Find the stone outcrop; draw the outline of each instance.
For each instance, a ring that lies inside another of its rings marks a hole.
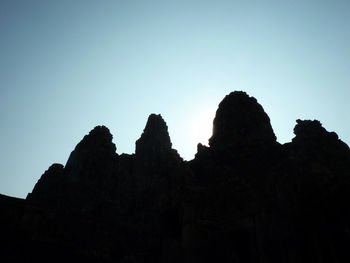
[[[44,203],[48,206],[57,205],[61,202],[64,197],[63,194],[62,189],[65,182],[65,176],[64,165],[56,163],[51,165],[47,171],[43,174],[34,187],[32,193],[28,193],[27,200],[32,200],[35,202],[39,202]]]
[[[262,144],[271,144],[277,140],[272,129],[269,118],[262,107],[255,98],[251,97],[244,92],[240,91],[241,92],[233,92],[226,96],[219,105],[213,124],[213,134],[209,141],[209,146],[215,149],[226,148],[237,148],[252,145],[256,147]]]
[[[28,195],[27,200],[35,202],[52,207],[56,207],[65,210],[85,212],[92,212],[95,207],[102,201],[110,201],[117,181],[116,172],[117,174],[118,156],[116,153],[116,147],[112,140],[112,136],[107,128],[103,126],[97,126],[79,142],[72,153],[71,153],[65,166],[58,164],[53,164],[44,174],[33,189],[32,193]]]
[[[136,142],[136,147],[135,151],[136,155],[157,155],[161,156],[165,153],[166,154],[170,151],[172,146],[168,132],[168,128],[166,124],[161,115],[151,114],[148,119],[146,126],[140,138]]]
[[[69,260],[96,262],[245,262],[293,263],[306,262],[349,262],[350,236],[350,149],[334,132],[329,132],[316,120],[297,120],[292,141],[282,145],[277,142],[268,116],[256,99],[240,91],[228,94],[219,105],[214,121],[213,134],[209,141],[209,147],[199,144],[195,158],[188,162],[183,160],[172,146],[167,126],[161,115],[151,114],[140,138],[136,141],[135,154],[117,154],[110,132],[105,126],[97,126],[79,143],[71,154],[66,165],[54,164],[43,174],[25,201],[0,195],[0,240],[5,246],[1,254],[1,262],[45,261],[58,262]]]

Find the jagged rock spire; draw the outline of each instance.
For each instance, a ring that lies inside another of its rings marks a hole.
[[[292,140],[292,144],[295,147],[302,148],[305,153],[307,148],[311,153],[308,152],[309,155],[314,157],[322,152],[326,153],[327,152],[333,155],[338,154],[343,155],[347,155],[350,151],[349,147],[343,142],[339,139],[338,135],[334,132],[328,132],[322,125],[320,121],[316,120],[301,120],[296,120],[297,124],[294,128],[294,134],[296,135]],[[339,155],[337,158],[341,158]]]
[[[0,195],[0,237],[4,248],[1,255],[2,262],[23,262],[30,258],[42,263],[55,254],[54,262],[62,262],[68,257],[80,262],[183,262],[291,262],[350,262],[349,222],[350,216],[350,149],[333,133],[327,132],[318,121],[297,121],[292,142],[281,145],[277,143],[267,115],[255,99],[242,92],[233,92],[220,103],[214,122],[214,133],[210,141],[210,147],[199,145],[197,157],[185,163],[172,148],[166,124],[160,115],[151,114],[142,135],[136,143],[136,154],[117,156],[111,135],[106,127],[98,126],[85,136],[72,153],[65,168],[59,164],[52,165],[40,179],[26,202],[19,202]]]
[[[146,125],[140,138],[136,142],[136,149],[135,151],[136,155],[147,153],[147,154],[160,153],[166,152],[170,150],[172,146],[169,135],[167,126],[164,120],[161,115],[151,114],[148,118]]]
[[[117,155],[115,151],[116,151],[116,147],[112,140],[112,136],[108,128],[104,126],[97,126],[87,135],[85,135],[83,139],[78,144],[75,149],[71,154],[66,164],[65,168],[71,180],[76,180],[80,177],[94,177],[102,173],[97,170],[101,167],[105,166],[109,167]]]
[[[217,148],[238,147],[248,144],[252,145],[263,144],[270,144],[275,142],[276,138],[270,123],[270,119],[262,107],[255,98],[251,97],[244,92],[240,91],[235,91],[226,96],[219,105],[213,124],[213,135],[209,140],[209,145],[214,148],[219,149]]]
[[[112,139],[113,137],[108,128],[104,126],[97,126],[92,130],[90,131],[88,135],[85,135],[83,139],[78,144],[75,149],[76,150],[83,150],[99,148],[103,148],[107,151],[114,152],[116,151],[116,147],[114,143],[112,143]]]
[[[297,137],[293,138],[293,142],[303,141],[308,142],[311,138],[316,139],[314,138],[319,138],[322,136],[332,137],[333,139],[338,140],[338,136],[337,134],[333,132],[329,133],[322,125],[320,121],[316,120],[302,120],[298,119],[297,121],[296,119],[297,124],[294,128],[294,133]]]
[[[28,194],[27,199],[34,201],[40,201],[52,205],[57,202],[58,197],[60,194],[60,187],[64,181],[64,168],[62,164],[54,163],[45,172],[38,181],[34,187],[31,193]]]

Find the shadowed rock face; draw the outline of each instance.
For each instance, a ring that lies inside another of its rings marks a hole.
[[[228,94],[219,105],[214,121],[213,134],[209,141],[209,147],[199,144],[195,159],[185,162],[172,147],[167,126],[161,115],[151,114],[148,119],[144,131],[136,143],[135,155],[124,154],[118,155],[109,130],[103,126],[97,126],[79,143],[71,154],[66,165],[54,164],[43,174],[25,201],[0,195],[0,240],[5,245],[1,255],[1,262],[45,261],[60,262],[68,260],[95,262],[235,262],[288,263],[311,262],[349,262],[350,236],[350,149],[334,132],[328,132],[318,120],[298,120],[294,130],[295,136],[290,143],[280,145],[276,140],[269,118],[255,98],[241,91]]]
[[[61,192],[62,191],[61,186],[65,180],[65,176],[64,167],[62,164],[57,164],[57,163],[50,166],[48,170],[43,174],[34,187],[32,193],[28,194],[27,200],[28,199],[34,200],[38,202],[44,202],[48,205],[56,204],[62,199]]]
[[[210,146],[215,149],[234,147],[243,147],[248,144],[258,146],[261,144],[272,144],[277,140],[272,129],[269,118],[260,104],[258,104],[255,98],[248,96],[245,92],[239,91],[228,94],[219,105],[214,121],[213,134],[209,141]]]
[[[110,153],[111,154],[115,153],[116,149],[115,145],[112,142],[112,138],[113,138],[108,128],[104,126],[96,126],[88,135],[84,136],[84,137],[82,141],[78,143],[75,150],[80,151],[94,151],[103,149],[106,153]]]
[[[68,174],[69,178],[68,179],[72,181],[89,180],[94,180],[98,177],[106,176],[106,172],[110,169],[117,156],[116,153],[116,148],[112,140],[112,136],[109,131],[105,126],[96,126],[88,135],[84,136],[83,140],[79,142],[75,149],[71,154],[66,164],[65,169]],[[106,167],[102,170],[101,167]]]
[[[159,155],[170,150],[172,145],[170,139],[168,132],[168,128],[166,124],[161,115],[151,114],[148,119],[146,126],[141,136],[141,138],[136,141],[136,149],[135,151],[136,155],[153,154],[157,154]]]
[[[77,144],[74,150],[70,155],[65,167],[59,164],[54,164],[45,173],[38,182],[34,188],[32,193],[28,195],[27,199],[33,201],[38,202],[44,205],[70,211],[90,213],[103,200],[110,200],[117,182],[116,176],[118,163],[118,156],[116,153],[116,148],[112,140],[112,136],[107,128],[103,126],[97,126]]]

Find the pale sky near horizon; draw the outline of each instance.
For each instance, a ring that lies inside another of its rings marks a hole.
[[[113,134],[118,153],[133,153],[136,140],[140,137],[149,113],[160,113],[167,123],[173,146],[185,160],[193,159],[198,141],[206,144],[211,132],[211,125],[217,106],[224,96],[235,90],[243,90],[258,100],[269,116],[278,141],[284,143],[291,140],[296,119],[318,119],[328,131],[335,131],[344,142],[350,144],[350,118],[349,114],[350,78],[350,1],[323,0],[205,1],[162,1],[144,0],[106,1],[0,0],[0,193],[12,196],[25,197],[46,169],[54,162],[65,164],[76,144],[96,125],[106,125]]]

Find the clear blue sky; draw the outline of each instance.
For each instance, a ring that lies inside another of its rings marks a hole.
[[[114,136],[118,153],[134,153],[135,142],[141,134],[150,113],[161,113],[168,125],[173,145],[185,159],[192,159],[198,142],[206,143],[211,131],[211,122],[218,104],[227,93],[236,90],[243,90],[257,98],[269,115],[279,142],[283,143],[291,140],[296,119],[319,119],[327,130],[336,132],[343,141],[350,144],[350,119],[349,115],[350,79],[350,1],[325,0],[225,1],[178,1],[127,0],[123,1],[19,0],[0,0],[0,193],[24,198],[45,170],[54,162],[65,163],[70,153],[78,142],[96,125],[106,125]]]

